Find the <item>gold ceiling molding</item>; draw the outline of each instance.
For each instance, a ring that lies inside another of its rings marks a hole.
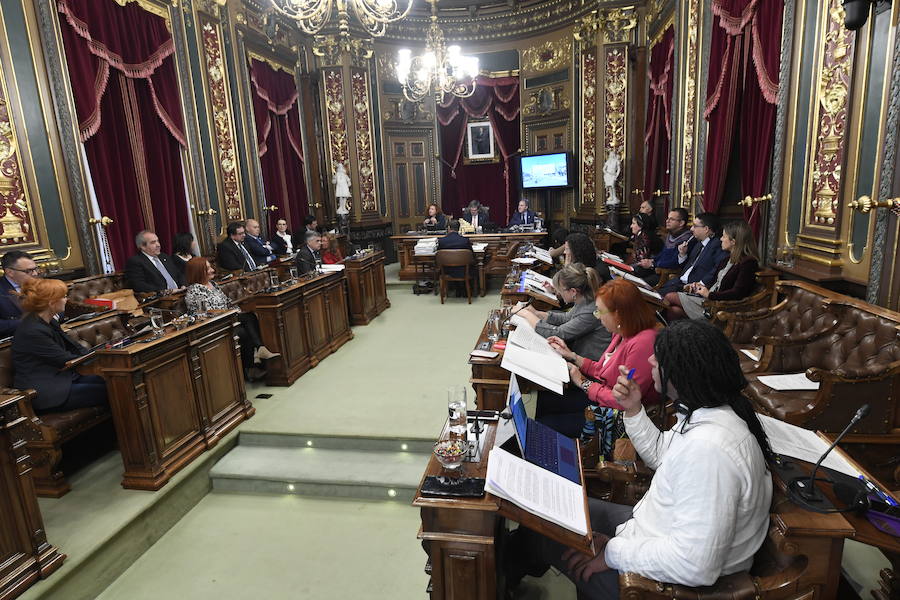
[[[595,4],[579,0],[551,0],[547,2],[538,2],[507,12],[497,14],[461,17],[451,16],[439,16],[439,23],[447,39],[457,41],[480,41],[510,39],[532,36],[560,29],[569,25],[577,19],[591,12],[594,8]],[[391,41],[420,41],[424,43],[429,19],[423,16],[414,16],[390,25],[383,39]]]
[[[569,65],[571,53],[571,38],[564,37],[557,40],[552,40],[527,48],[522,54],[522,68],[528,72],[542,72],[558,70]]]
[[[573,36],[576,41],[587,43],[589,45],[593,40],[596,33],[600,28],[603,23],[598,11],[595,10],[582,18],[577,20],[573,32]]]
[[[151,0],[112,0],[121,7],[125,7],[128,3],[136,3],[144,10],[165,20],[168,27],[170,24],[170,18],[168,6]],[[177,7],[178,3],[178,0],[173,0],[173,6]]]
[[[312,49],[314,55],[320,58],[321,66],[332,66],[341,64],[341,58],[344,53],[350,55],[353,66],[365,67],[368,61],[375,54],[372,39],[349,38],[334,34],[328,35],[316,35]]]

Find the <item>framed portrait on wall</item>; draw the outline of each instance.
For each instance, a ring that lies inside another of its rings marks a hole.
[[[495,156],[495,150],[494,137],[492,127],[490,121],[480,121],[467,123],[467,142],[468,158],[471,160],[492,160]]]

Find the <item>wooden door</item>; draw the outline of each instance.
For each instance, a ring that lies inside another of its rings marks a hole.
[[[390,160],[390,167],[388,181],[388,192],[391,202],[395,232],[402,233],[415,229],[424,220],[428,205],[435,201],[435,188],[432,134],[431,129],[416,129],[405,133],[394,132],[388,134],[388,149]]]
[[[245,395],[241,365],[235,351],[234,333],[230,326],[205,340],[197,350],[199,373],[202,379],[203,404],[206,420],[213,429],[216,424],[225,419],[226,414],[242,405]]]

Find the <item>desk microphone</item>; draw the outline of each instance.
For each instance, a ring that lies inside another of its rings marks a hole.
[[[816,474],[822,463],[827,456],[856,424],[870,413],[870,405],[864,404],[856,412],[848,424],[819,459],[809,477],[797,477],[790,481],[788,485],[789,492],[803,500],[807,508],[815,509],[814,505],[810,505],[810,503],[822,503],[825,499],[816,486]],[[829,480],[818,480],[830,483],[834,483]]]
[[[533,298],[529,298],[525,305],[511,312],[509,316],[501,323],[501,328],[510,322],[513,316],[514,316],[532,304]]]

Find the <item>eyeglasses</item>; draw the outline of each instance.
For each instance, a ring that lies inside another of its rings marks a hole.
[[[606,309],[601,309],[597,308],[593,313],[593,316],[598,319],[602,316],[606,314],[609,314],[610,311]]]
[[[19,269],[11,267],[7,267],[7,270],[10,270],[19,272],[24,273],[35,274],[39,272],[41,268],[37,267],[26,269]]]

